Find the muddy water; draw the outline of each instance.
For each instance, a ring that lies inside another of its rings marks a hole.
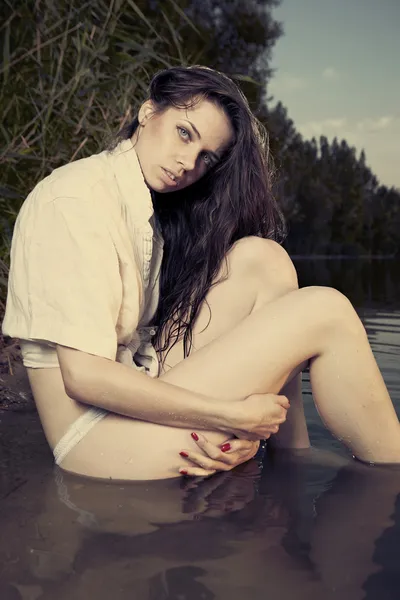
[[[314,450],[293,455],[283,453],[255,460],[230,474],[221,474],[207,481],[142,482],[122,485],[74,478],[55,469],[35,412],[2,412],[0,418],[0,600],[62,600],[105,599],[122,600],[273,599],[399,599],[400,582],[400,468],[372,468],[357,464],[324,428],[313,406],[307,373],[304,377],[306,411]],[[297,263],[301,284],[334,285],[351,297],[367,327],[368,335],[399,415],[400,412],[400,268],[395,262],[301,261]]]

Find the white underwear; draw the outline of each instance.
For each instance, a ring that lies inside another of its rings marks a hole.
[[[69,452],[81,441],[94,426],[109,413],[101,408],[93,407],[83,414],[74,422],[70,426],[55,447],[53,451],[56,465],[60,465]]]
[[[152,343],[152,338],[158,329],[154,326],[141,326],[132,334],[132,339],[127,346],[123,345],[118,345],[116,361],[134,368],[152,377],[159,377],[159,363],[156,351]],[[95,425],[107,415],[108,411],[96,407],[92,407],[75,421],[70,426],[54,448],[53,452],[56,464],[60,465],[69,452],[78,444]],[[33,368],[59,367],[56,345],[46,341],[20,340],[24,366]]]

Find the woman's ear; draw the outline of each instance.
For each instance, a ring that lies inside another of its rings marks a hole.
[[[139,124],[143,127],[149,119],[153,116],[155,112],[155,108],[153,102],[150,100],[146,100],[141,106],[139,110],[138,116]]]

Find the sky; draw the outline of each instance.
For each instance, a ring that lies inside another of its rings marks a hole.
[[[331,139],[336,136],[340,139],[344,138],[359,151],[365,150],[368,165],[383,185],[400,187],[400,0],[282,0],[282,4],[273,11],[274,18],[283,24],[284,34],[277,42],[273,50],[272,66],[276,71],[268,87],[268,95],[283,103],[297,130],[307,139],[324,135]]]

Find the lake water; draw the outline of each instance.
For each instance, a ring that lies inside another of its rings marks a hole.
[[[324,428],[313,406],[307,373],[304,377],[304,398],[313,451],[292,456],[285,453],[253,461],[231,473],[218,475],[206,481],[145,482],[120,485],[69,477],[54,469],[36,413],[0,414],[0,436],[7,430],[8,445],[3,444],[0,470],[0,600],[187,600],[287,600],[298,599],[383,600],[400,598],[400,468],[369,467],[356,463]],[[351,298],[366,326],[371,344],[394,402],[400,415],[400,262],[390,261],[319,260],[295,260],[301,285],[320,284],[336,287]]]

